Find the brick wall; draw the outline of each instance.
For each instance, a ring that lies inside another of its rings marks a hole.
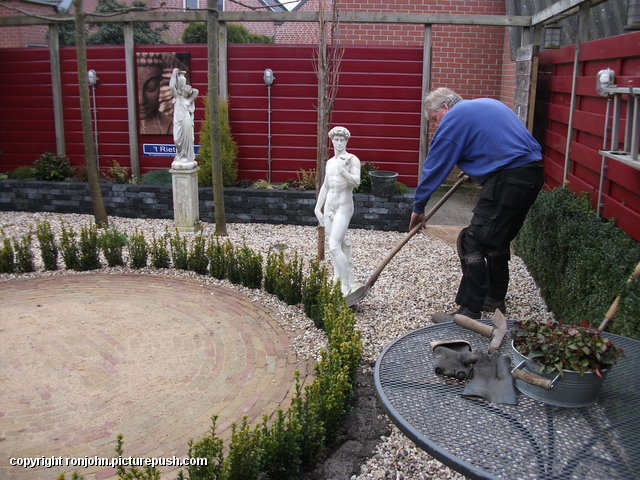
[[[15,47],[24,47],[37,44],[46,46],[47,42],[46,36],[47,30],[47,26],[26,26],[24,27],[3,27],[0,31],[0,48]],[[40,15],[49,15],[55,12],[53,8],[48,6],[36,4],[26,4],[22,2],[10,0],[5,0],[3,7],[0,7],[0,17],[11,16],[15,16],[20,13],[13,9],[18,9]]]

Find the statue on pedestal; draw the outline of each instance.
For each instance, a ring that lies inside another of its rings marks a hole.
[[[186,81],[186,72],[174,67],[171,77],[169,86],[173,95],[174,110],[173,125],[173,131],[174,143],[176,147],[176,155],[171,168],[175,170],[182,169],[194,169],[197,165],[195,160],[194,145],[194,122],[195,100],[199,94],[198,90],[191,87]]]
[[[346,128],[337,126],[328,132],[334,147],[334,156],[327,161],[324,180],[319,193],[315,209],[315,214],[321,226],[325,226],[334,270],[334,280],[340,280],[342,292],[345,296],[357,287],[354,283],[351,252],[351,242],[346,237],[348,227],[354,211],[353,194],[353,189],[360,184],[360,162],[358,157],[347,152],[346,147],[351,134]]]

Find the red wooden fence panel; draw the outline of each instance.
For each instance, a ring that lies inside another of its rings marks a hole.
[[[268,162],[268,90],[263,81],[263,70],[271,68],[276,79],[271,88],[271,156],[274,181],[283,181],[296,176],[297,171],[315,168],[316,156],[316,134],[317,80],[313,65],[314,46],[229,45],[229,77],[230,117],[233,133],[240,147],[241,169],[242,176],[250,178],[263,178]],[[371,162],[381,169],[390,169],[400,173],[399,180],[412,185],[416,182],[418,160],[422,70],[422,50],[418,48],[386,48],[348,47],[340,65],[339,87],[332,118],[332,126],[341,125],[348,128],[352,136],[347,149],[358,156],[362,162]]]
[[[307,45],[230,45],[228,51],[228,68],[231,128],[239,147],[239,178],[265,179],[268,166],[268,121],[267,88],[263,81],[263,70],[270,67],[275,73],[276,81],[271,89],[271,135],[272,181],[279,182],[294,178],[300,170],[315,168],[317,83],[314,67],[314,47]],[[378,168],[399,171],[401,181],[415,186],[417,177],[421,96],[422,49],[418,47],[348,47],[341,64],[340,86],[334,108],[333,125],[345,125],[353,135],[348,148],[364,162],[373,162]],[[0,64],[4,73],[0,78],[0,171],[7,172],[19,166],[30,166],[41,153],[56,151],[49,57],[48,48],[29,49],[0,49]],[[104,170],[116,162],[122,166],[130,167],[125,74],[124,46],[102,46],[87,48],[88,68],[96,71],[100,82],[89,92],[95,113],[100,167]],[[62,47],[60,55],[66,154],[77,167],[84,164],[75,47]],[[136,47],[136,52],[176,52],[189,54],[189,83],[200,91],[195,113],[196,143],[204,115],[203,97],[208,92],[206,45],[145,45]],[[170,166],[172,158],[167,156],[147,156],[143,154],[144,144],[173,144],[172,135],[145,135],[139,134],[141,172]]]
[[[602,159],[598,151],[603,148],[605,118],[607,99],[598,95],[595,89],[598,70],[612,68],[616,75],[615,81],[618,86],[640,86],[640,31],[603,39],[584,43],[580,46],[578,74],[576,84],[576,107],[573,114],[573,138],[570,146],[569,165],[567,172],[568,187],[575,192],[587,192],[595,210],[598,201]],[[552,188],[562,184],[565,170],[565,153],[568,135],[574,55],[574,45],[555,50],[543,50],[540,55],[538,85],[536,103],[536,135],[543,146],[545,175],[547,186]],[[640,170],[608,158],[604,175],[604,182],[601,194],[601,213],[604,218],[611,219],[636,240],[640,240]],[[621,129],[624,133],[627,102],[627,96],[623,96]],[[610,140],[611,121],[607,136]]]

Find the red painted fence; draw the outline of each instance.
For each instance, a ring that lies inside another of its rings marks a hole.
[[[606,106],[607,100],[595,92],[597,72],[606,68],[614,69],[616,76],[615,80],[618,86],[640,86],[640,31],[585,43],[580,46],[578,74],[576,84],[576,106],[573,116],[573,139],[570,146],[570,159],[567,178],[569,188],[575,192],[586,192],[590,197],[593,207],[597,209],[597,203],[602,159],[599,153],[603,146]],[[545,50],[541,51],[536,104],[536,135],[543,145],[546,182],[549,187],[555,187],[563,183],[570,106],[574,55],[574,45],[555,50]],[[601,215],[606,219],[615,218],[615,223],[636,239],[640,241],[640,170],[614,160],[607,160],[602,195]],[[622,105],[622,130],[624,133],[627,102],[624,95]],[[610,138],[611,121],[607,137]]]
[[[277,182],[295,178],[298,171],[314,168],[316,159],[316,115],[317,93],[313,46],[271,45],[230,45],[228,51],[230,118],[233,135],[239,145],[239,177],[253,179],[265,178],[268,165],[268,91],[263,79],[263,70],[271,67],[277,79],[271,88],[271,136],[272,180]],[[400,173],[399,180],[413,186],[417,181],[422,71],[422,49],[414,47],[348,47],[340,66],[340,86],[334,109],[333,124],[346,126],[353,136],[347,148],[364,162],[371,162],[381,169],[391,169]],[[0,171],[9,171],[19,166],[30,165],[44,151],[56,152],[48,49],[0,49],[0,64],[4,73],[0,78]],[[99,81],[95,89],[98,148],[101,169],[107,168],[116,161],[123,166],[130,166],[127,116],[124,50],[122,46],[88,47],[88,68],[97,71]],[[84,159],[78,92],[75,47],[61,48],[61,63],[66,145],[66,153],[74,165],[83,165]],[[204,112],[202,97],[207,91],[207,54],[205,45],[144,45],[136,48],[136,52],[185,52],[190,54],[190,84],[201,92],[196,111],[196,143]],[[141,172],[169,167],[172,157],[142,156],[143,144],[173,144],[171,135],[139,135]]]

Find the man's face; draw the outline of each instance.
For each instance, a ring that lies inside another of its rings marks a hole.
[[[341,151],[345,149],[347,144],[347,140],[344,136],[340,135],[334,135],[332,139],[332,141],[333,145],[336,150]]]
[[[429,119],[434,125],[436,129],[437,129],[442,119],[449,109],[449,105],[443,105],[442,107],[429,113]]]

